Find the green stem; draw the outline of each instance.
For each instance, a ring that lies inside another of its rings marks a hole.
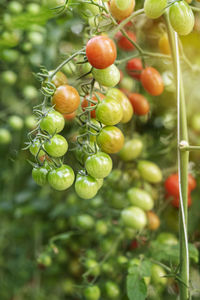
[[[182,141],[188,142],[187,119],[185,101],[184,91],[182,78],[181,73],[179,52],[178,37],[177,33],[175,33],[170,24],[168,16],[167,17],[168,31],[172,52],[173,61],[174,65],[174,71],[176,80],[177,92],[176,94],[177,98],[177,122],[178,162],[179,186],[180,207],[179,222],[179,229],[180,251],[180,277],[181,281],[179,281],[180,295],[181,300],[189,300],[189,292],[188,288],[189,284],[189,253],[188,248],[187,225],[187,214],[188,192],[188,169],[189,153],[186,151],[181,151],[179,146]]]
[[[200,146],[185,146],[187,147],[182,147],[181,150],[184,151],[199,151],[200,150]]]

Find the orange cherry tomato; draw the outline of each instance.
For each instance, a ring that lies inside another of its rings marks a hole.
[[[127,51],[131,51],[135,49],[135,47],[126,37],[121,34],[118,39],[118,47],[122,49]],[[136,38],[135,34],[131,31],[127,31],[127,36],[128,34],[129,38],[135,42],[136,42]]]
[[[126,65],[126,69],[128,74],[133,78],[137,80],[140,80],[141,76],[141,73],[143,69],[142,63],[141,59],[137,58],[132,58],[134,59],[129,60]]]
[[[151,67],[147,67],[142,71],[141,76],[141,82],[145,90],[150,94],[154,96],[157,96],[162,94],[164,89],[164,84],[162,78],[160,74],[155,68]]]
[[[134,111],[135,114],[140,116],[145,115],[149,113],[150,107],[149,103],[146,98],[142,95],[137,93],[130,93],[129,92],[128,97],[133,107]]]
[[[160,38],[158,44],[159,48],[161,52],[162,53],[167,55],[171,54],[171,51],[169,41],[168,36],[165,32]]]
[[[63,114],[69,114],[75,111],[79,107],[80,101],[80,97],[77,91],[74,87],[67,85],[62,85],[57,88],[55,93],[52,99],[52,104],[56,106],[54,106],[55,110],[56,110]]]
[[[152,211],[148,211],[147,214],[148,224],[148,228],[153,231],[157,230],[159,228],[160,224],[160,220],[158,216],[153,212]]]
[[[81,104],[83,111],[85,111],[85,108],[88,107],[88,102],[87,98],[84,98]],[[95,109],[90,112],[92,118],[96,118],[96,113]],[[100,99],[100,101],[104,99],[105,97],[103,94],[99,93],[97,93]],[[94,96],[93,94],[92,99],[92,100],[96,102],[97,104],[98,102],[98,100],[95,94]],[[91,106],[93,106],[96,104],[91,103]]]
[[[132,11],[133,12],[135,5],[135,0],[130,0],[132,1],[126,0],[121,1],[117,0],[111,0],[110,3],[110,8],[109,8],[111,13],[115,19],[119,21],[124,19],[131,15]]]
[[[62,72],[60,71],[58,72],[54,75],[52,79],[52,83],[57,87],[58,87],[62,85],[66,85],[68,82],[67,78],[65,74]]]
[[[66,121],[71,121],[76,117],[77,111],[75,111],[69,114],[63,114],[63,118],[64,117]]]

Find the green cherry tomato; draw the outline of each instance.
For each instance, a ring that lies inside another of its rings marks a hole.
[[[123,147],[119,153],[120,158],[124,161],[131,161],[135,159],[140,156],[141,153],[143,148],[143,144],[141,140],[136,138],[137,139],[132,139],[126,142],[125,143]]]
[[[128,227],[139,230],[143,229],[146,226],[147,222],[147,218],[145,213],[141,208],[133,206],[126,208],[123,211],[122,209],[121,215],[122,221],[126,228],[127,227]]]
[[[61,132],[63,129],[65,124],[65,120],[63,116],[63,115],[58,112],[53,110],[54,111],[49,111],[47,115],[41,120],[40,124],[40,128],[44,131],[48,132],[51,135]]]
[[[10,70],[2,72],[1,77],[2,75],[2,79],[6,84],[13,85],[16,83],[17,79],[17,75],[12,71],[8,71]]]
[[[195,21],[193,12],[189,5],[184,1],[178,1],[180,2],[175,2],[174,4],[170,6],[169,13],[170,22],[174,30],[180,35],[188,35],[193,29],[194,25],[194,21]]]
[[[25,123],[24,121],[26,127],[29,129],[32,129],[32,131],[35,127],[36,129],[37,123],[37,122],[35,118],[35,116],[31,115],[29,117],[28,115],[25,119]]]
[[[160,1],[154,0],[145,0],[144,7],[144,11],[147,17],[152,19],[156,19],[160,17],[164,12],[166,7],[167,7],[167,0],[158,0]]]
[[[11,128],[17,131],[21,130],[23,127],[23,121],[21,117],[17,116],[14,116],[14,115],[10,117],[8,121],[9,124]]]
[[[23,8],[23,7],[20,2],[16,1],[11,1],[8,6],[9,11],[14,14],[18,14],[22,12]]]
[[[41,186],[45,185],[47,182],[47,175],[49,171],[49,169],[44,166],[37,168],[33,168],[32,173],[32,177],[37,184]]]
[[[88,157],[85,164],[85,167],[89,175],[90,175],[95,178],[101,179],[108,176],[112,169],[112,160],[109,155],[103,152],[99,152],[95,154]]]
[[[120,151],[124,144],[124,136],[120,129],[114,126],[107,126],[103,128],[102,128],[99,135],[97,137],[97,143],[100,148],[103,152],[110,153],[116,153]]]
[[[191,122],[191,128],[198,133],[200,132],[200,113],[194,113],[196,114],[192,115]]]
[[[162,181],[162,173],[160,169],[155,163],[148,161],[140,161],[137,167],[140,174],[143,179],[151,183],[158,183]]]
[[[98,263],[98,262],[93,259],[90,259],[86,260],[85,265],[86,269],[87,269],[90,271],[90,275],[95,276],[99,276],[100,272],[100,267]]]
[[[161,266],[154,264],[153,263],[151,270],[151,280],[153,284],[157,285],[161,285],[165,286],[167,283],[167,278],[163,276],[166,276],[166,272],[165,271]]]
[[[147,211],[152,209],[154,205],[154,203],[152,197],[151,198],[150,194],[143,190],[138,188],[130,188],[127,193],[129,200],[130,201],[132,205],[139,207],[144,210]]]
[[[174,234],[166,232],[163,232],[158,235],[156,240],[161,244],[170,245],[176,245],[178,244],[178,240]]]
[[[123,113],[121,105],[117,101],[110,97],[106,97],[103,101],[98,104],[96,111],[96,116],[99,121],[105,125],[114,125],[118,124],[121,120],[123,116]]]
[[[84,199],[90,199],[94,197],[97,194],[99,187],[98,183],[96,179],[88,175],[78,175],[75,184],[75,190],[79,197],[83,198]]]
[[[45,267],[49,267],[52,263],[52,261],[51,256],[45,253],[44,253],[40,255],[37,260],[38,264],[39,264]]]
[[[119,83],[120,79],[120,74],[119,69],[114,65],[112,65],[104,69],[97,69],[93,68],[92,73],[95,79],[99,84],[104,86],[107,87],[113,87],[117,85]]]
[[[96,178],[95,178],[97,182],[98,186],[98,191],[103,185],[104,179]]]
[[[109,299],[117,299],[119,297],[120,293],[120,291],[118,285],[116,283],[109,281],[105,284],[105,286],[106,294]]]
[[[73,170],[70,166],[66,165],[62,165],[62,166],[53,170],[48,173],[48,182],[52,188],[56,189],[54,190],[62,191],[67,189],[73,184],[75,177]]]
[[[123,116],[121,120],[121,123],[126,123],[130,121],[133,115],[133,108],[129,100],[123,92],[116,88],[112,88],[107,92],[107,96],[111,97],[117,101],[118,102],[119,102],[122,108],[123,112]]]
[[[37,89],[33,86],[31,85],[27,85],[27,87],[26,85],[22,91],[23,94],[26,99],[30,99],[30,100],[34,99],[38,97],[38,93]]]
[[[19,52],[16,50],[10,49],[6,49],[2,51],[2,59],[6,61],[7,62],[13,63],[16,62],[19,58]]]
[[[96,223],[96,232],[101,235],[106,235],[108,231],[108,227],[106,222],[102,220],[98,220]]]
[[[84,291],[84,295],[86,300],[99,300],[100,298],[101,293],[99,287],[96,285],[92,286],[90,286],[85,289]]]
[[[89,216],[91,215],[85,214],[83,215],[79,215],[77,218],[77,225],[81,228],[87,230],[87,229],[91,229],[93,228],[95,223],[93,217]]]
[[[124,77],[120,82],[119,86],[121,87],[119,88],[126,90],[130,92],[133,91],[133,90],[136,86],[135,82],[132,78],[128,77]]]
[[[64,155],[67,151],[68,149],[68,145],[67,141],[63,136],[56,134],[49,140],[51,141],[47,141],[44,143],[44,147],[47,152],[50,156],[56,157],[60,157]]]
[[[8,130],[5,128],[0,128],[0,145],[6,145],[10,143],[12,139],[12,137],[9,131],[10,130]]]
[[[45,155],[45,152],[42,150],[39,151],[40,146],[40,142],[41,141],[37,140],[33,142],[30,147],[29,150],[32,155],[35,156],[41,157],[41,156]]]

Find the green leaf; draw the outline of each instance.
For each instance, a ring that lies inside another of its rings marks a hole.
[[[127,289],[127,293],[129,300],[145,300],[145,299],[147,295],[147,288],[143,278],[140,278],[139,273],[135,272],[137,273],[129,275],[128,274],[126,283]]]
[[[143,260],[141,263],[140,268],[140,276],[143,277],[150,277],[151,275],[151,268],[152,264],[151,262],[147,260]]]

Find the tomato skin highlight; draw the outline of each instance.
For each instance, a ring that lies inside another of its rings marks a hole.
[[[96,93],[92,96],[92,100],[96,102],[97,104],[98,102],[98,100],[95,94],[97,94],[99,98],[100,102],[101,101],[106,97],[104,95],[98,92]],[[85,112],[85,108],[88,107],[89,103],[87,99],[87,97],[85,97],[82,102],[81,104],[83,112],[84,110]],[[95,109],[91,111],[90,114],[92,118],[96,118],[96,111]],[[94,106],[93,102],[92,104],[91,102],[91,106]]]
[[[63,130],[65,123],[63,115],[56,111],[52,110],[53,111],[49,111],[47,115],[41,120],[40,124],[40,128],[44,131],[48,132],[51,135],[61,132]]]
[[[144,69],[141,74],[141,82],[145,90],[150,94],[154,96],[157,96],[162,94],[164,89],[164,86],[162,78],[160,74],[155,68],[151,67],[148,67]]]
[[[95,67],[92,71],[92,73],[95,79],[99,84],[104,86],[107,87],[113,87],[117,85],[119,83],[120,79],[120,72],[118,68],[117,68],[114,64],[104,69],[95,69]]]
[[[86,46],[86,55],[90,64],[95,68],[98,69],[104,69],[108,67],[113,64],[117,56],[116,46],[112,40],[106,36],[95,36],[89,40]]]
[[[142,94],[134,93],[129,93],[128,96],[129,100],[131,103],[134,111],[136,115],[143,116],[148,114],[150,110],[150,106],[148,101],[147,100]]]
[[[89,175],[95,178],[102,179],[108,176],[110,173],[112,169],[112,160],[109,155],[103,152],[99,152],[96,154],[92,155],[88,157],[85,163],[85,167]]]
[[[135,47],[125,36],[121,35],[118,40],[118,47],[123,50],[127,51],[131,51],[135,49]],[[127,31],[127,36],[128,34],[129,38],[135,42],[136,42],[136,37],[134,33],[130,31]]]
[[[79,197],[85,199],[90,199],[94,197],[97,193],[99,188],[98,183],[96,179],[88,175],[78,175],[76,179],[75,186],[75,190]]]
[[[137,168],[142,178],[147,181],[151,183],[158,183],[162,181],[162,173],[159,167],[154,163],[149,161],[144,161],[144,160],[139,162]]]
[[[46,167],[40,167],[38,168],[33,168],[32,173],[32,177],[37,184],[41,186],[45,185],[47,182],[47,175],[49,171]]]
[[[67,151],[68,149],[68,145],[67,141],[63,136],[56,134],[49,140],[51,141],[46,141],[44,144],[44,148],[48,154],[49,155],[53,157],[60,157],[64,155]]]
[[[108,96],[107,96],[102,102],[98,104],[96,111],[96,116],[99,121],[105,125],[114,125],[118,124],[121,120],[123,116],[123,113],[121,105],[115,100],[112,98]]]
[[[132,207],[128,207],[122,210],[121,215],[122,221],[125,227],[128,227],[139,230],[143,229],[146,225],[147,224],[147,220],[145,212],[140,208],[135,206],[130,206]]]
[[[56,189],[54,190],[62,191],[67,189],[73,184],[75,177],[74,173],[71,167],[67,165],[62,165],[62,166],[53,170],[49,172],[48,177],[48,182],[52,188]]]
[[[124,0],[122,1],[124,6],[124,7],[119,7],[119,5],[117,5],[117,1],[115,0],[111,0],[109,9],[111,13],[116,20],[120,21],[130,16],[134,9],[135,5],[135,0],[126,1]],[[125,2],[129,2],[128,5],[125,6],[124,3]]]
[[[57,88],[52,99],[52,104],[56,106],[53,107],[59,112],[63,114],[69,114],[73,112],[78,109],[80,102],[80,97],[77,91],[74,87],[67,85],[62,85]]]
[[[156,19],[160,17],[164,12],[164,11],[167,6],[167,0],[158,0],[160,1],[154,0],[145,0],[144,7],[144,11],[147,17],[151,19]]]
[[[126,68],[128,75],[137,80],[140,80],[141,78],[141,73],[143,69],[143,67],[141,59],[137,58],[132,58],[134,59],[129,60],[126,65]]]
[[[101,150],[104,152],[109,153],[107,154],[115,153],[119,152],[123,146],[124,142],[124,136],[120,129],[114,126],[107,126],[103,128],[102,128],[99,135],[97,137],[97,143]]]

